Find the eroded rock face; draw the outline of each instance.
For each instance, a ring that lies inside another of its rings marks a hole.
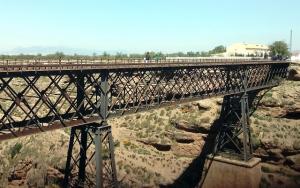
[[[293,169],[300,172],[300,154],[296,154],[298,155],[294,155],[286,157],[286,161],[289,166]]]
[[[300,108],[295,108],[297,109],[288,109],[286,112],[284,116],[282,116],[283,118],[292,119],[297,119],[295,120],[300,119]]]
[[[197,129],[198,128],[194,126],[187,121],[183,120],[179,120],[179,121],[174,122],[175,128],[185,131],[190,132],[197,133],[200,131]]]
[[[300,81],[300,76],[299,72],[295,69],[290,69],[288,77],[288,80],[296,81]]]
[[[204,142],[200,140],[196,140],[192,143],[188,144],[176,144],[172,146],[172,152],[176,155],[180,156],[195,157],[200,155],[202,148],[204,144]]]
[[[268,152],[264,149],[260,147],[259,148],[255,150],[255,155],[263,159],[265,159],[269,158],[269,156]]]
[[[170,150],[172,145],[171,146],[171,142],[162,143],[158,141],[156,141],[152,139],[146,139],[148,140],[144,139],[146,140],[137,140],[140,142],[144,144],[153,146],[155,148],[160,151],[168,151]]]
[[[30,160],[24,160],[26,161],[22,161],[13,168],[10,173],[8,178],[9,184],[9,185],[16,186],[21,186],[25,184],[28,171],[32,168],[32,161]]]
[[[198,108],[198,110],[209,110],[211,108],[210,104],[204,101],[199,101],[193,104],[196,105]]]
[[[190,143],[194,142],[194,140],[191,136],[184,134],[176,134],[175,133],[174,138],[176,141],[176,142],[181,143]]]
[[[42,166],[37,163],[33,163],[32,160],[25,160],[20,162],[12,169],[8,178],[8,185],[13,187],[15,186],[20,187],[18,186],[39,187],[45,187],[45,185],[56,184],[62,183],[64,176],[65,175],[58,170],[54,168],[50,167]]]
[[[295,142],[293,144],[293,149],[296,150],[300,150],[300,140],[295,140]]]
[[[284,156],[282,154],[282,150],[277,148],[273,149],[270,149],[267,151],[269,155],[273,160],[278,161],[283,160],[284,158]]]
[[[169,151],[171,149],[171,145],[169,144],[155,143],[150,144],[158,150],[161,151]]]
[[[210,130],[211,124],[209,123],[197,123],[193,125],[197,128],[197,130],[200,132],[206,134],[208,134]]]
[[[177,128],[177,129],[193,133],[202,133],[207,134],[209,132],[210,128],[211,125],[208,123],[197,123],[193,124],[188,122],[184,120],[181,120],[174,122],[175,128]]]
[[[48,184],[55,184],[59,182],[63,182],[64,176],[65,175],[58,170],[54,168],[49,167],[47,170],[47,179],[46,179]]]

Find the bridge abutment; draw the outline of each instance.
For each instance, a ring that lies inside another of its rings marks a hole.
[[[209,169],[207,173],[203,178],[201,187],[204,188],[241,188],[239,187],[255,188],[259,187],[261,176],[261,167],[259,158],[252,158],[247,161],[243,161],[220,156],[213,157],[209,156],[205,164],[205,168]]]

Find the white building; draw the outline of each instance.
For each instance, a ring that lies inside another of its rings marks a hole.
[[[300,62],[300,51],[295,51],[297,52],[293,52],[291,57],[291,61],[296,62]]]
[[[227,47],[226,51],[226,55],[229,56],[253,56],[262,57],[266,54],[269,54],[269,48],[267,45],[257,44],[240,43],[236,43]]]

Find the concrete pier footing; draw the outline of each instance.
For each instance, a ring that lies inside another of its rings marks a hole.
[[[260,183],[261,175],[261,167],[259,158],[253,158],[246,162],[227,158],[219,156],[213,158],[209,156],[205,164],[206,175],[202,176],[203,178],[200,186],[204,188],[258,188]]]

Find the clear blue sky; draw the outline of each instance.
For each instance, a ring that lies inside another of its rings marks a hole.
[[[269,44],[276,40],[284,40],[289,43],[289,32],[292,27],[294,36],[293,45],[294,50],[300,50],[300,0],[226,0],[222,1],[208,0],[84,0],[0,0],[0,53],[16,48],[22,48],[41,47],[82,49],[99,52],[108,51],[141,52],[150,50],[166,52],[187,51],[199,51],[208,50],[218,45],[227,45],[237,42],[243,42]]]

